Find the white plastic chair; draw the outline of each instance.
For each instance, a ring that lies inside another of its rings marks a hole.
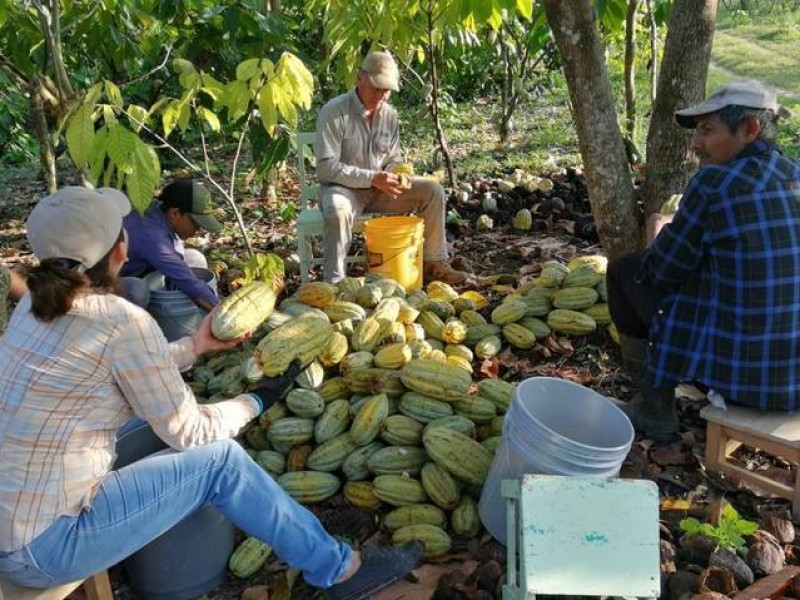
[[[303,283],[308,282],[310,269],[323,264],[323,257],[313,257],[312,242],[313,237],[322,237],[324,233],[324,221],[319,205],[320,186],[311,182],[305,162],[307,148],[313,149],[315,138],[315,132],[298,132],[296,138],[297,165],[299,177],[299,189],[297,227],[298,253],[300,264],[300,276]],[[354,233],[361,233],[364,223],[375,215],[364,213],[354,222]],[[368,259],[364,256],[347,255],[346,264],[359,263],[366,263]]]
[[[659,499],[657,486],[651,481],[544,475],[524,475],[516,480],[503,480],[502,491],[508,504],[507,582],[502,591],[502,600],[535,600],[537,594],[639,598],[657,598],[660,594]]]

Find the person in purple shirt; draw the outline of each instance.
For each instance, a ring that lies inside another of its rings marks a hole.
[[[201,228],[216,234],[222,226],[212,214],[209,191],[198,182],[190,180],[176,180],[166,186],[143,214],[131,210],[122,223],[129,236],[128,261],[122,268],[124,295],[134,303],[146,306],[149,296],[148,281],[141,279],[155,272],[163,274],[168,285],[183,292],[203,310],[210,311],[219,301],[218,297],[205,281],[199,278],[192,267],[206,267],[205,258],[197,251],[184,248],[183,241],[195,235]]]

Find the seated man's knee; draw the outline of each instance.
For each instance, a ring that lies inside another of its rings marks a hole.
[[[333,190],[328,190],[321,201],[323,217],[326,225],[339,227],[352,223],[354,213],[352,201],[346,196]]]

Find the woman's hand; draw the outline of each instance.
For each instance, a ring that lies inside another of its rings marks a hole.
[[[208,352],[219,350],[224,350],[232,348],[251,337],[252,332],[235,339],[227,341],[220,340],[213,336],[211,329],[211,320],[216,308],[206,315],[196,333],[192,336],[195,353],[199,356]]]

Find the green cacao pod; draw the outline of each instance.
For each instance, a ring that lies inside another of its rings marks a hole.
[[[480,530],[480,521],[477,502],[467,495],[463,495],[451,515],[451,524],[454,532],[459,535],[466,537],[474,537]]]
[[[383,526],[390,531],[394,531],[402,527],[421,524],[428,524],[443,528],[446,524],[446,515],[439,507],[429,504],[415,504],[413,505],[401,506],[390,511],[383,519]]]
[[[461,496],[460,485],[450,473],[434,462],[428,462],[422,467],[420,477],[423,488],[432,502],[439,507],[445,510],[451,510],[456,507]]]
[[[599,298],[599,294],[594,288],[586,287],[576,287],[562,288],[556,292],[552,299],[552,304],[557,308],[572,310],[581,310],[589,307],[596,303]]]
[[[313,438],[314,430],[314,420],[309,418],[291,417],[287,417],[274,422],[267,432],[267,436],[270,442],[280,444],[288,444],[292,446],[296,446],[305,443]]]
[[[507,411],[516,390],[516,386],[500,379],[483,379],[477,383],[478,395],[487,399],[493,403],[502,414]]]
[[[241,579],[247,579],[254,575],[261,569],[268,559],[272,552],[272,548],[267,544],[254,537],[248,537],[236,548],[230,557],[228,563],[229,569],[234,576]]]
[[[388,417],[389,407],[388,397],[382,393],[370,397],[356,414],[350,429],[350,433],[353,441],[357,446],[364,446],[373,441],[377,437],[386,418]]]
[[[421,442],[422,431],[423,425],[419,422],[412,418],[402,414],[388,416],[383,425],[380,435],[381,439],[391,445],[398,446],[418,446]]]
[[[297,471],[283,474],[277,479],[277,483],[293,498],[301,503],[310,504],[320,502],[336,494],[342,484],[336,475],[327,472],[305,471]]]
[[[453,408],[449,403],[439,400],[414,392],[407,392],[402,396],[399,406],[399,411],[403,414],[416,420],[422,423],[428,423],[442,417],[452,416],[453,412]]]
[[[422,467],[429,459],[426,453],[422,448],[413,446],[388,446],[377,451],[370,456],[367,464],[370,471],[377,475],[399,475],[408,474],[415,475],[419,473]]]
[[[434,428],[423,431],[423,444],[426,450],[435,462],[457,477],[472,485],[482,485],[487,475],[492,461],[492,457],[487,450],[474,440],[456,431],[446,428]]]
[[[445,400],[453,394],[466,393],[472,383],[471,375],[459,367],[448,364],[427,360],[413,359],[403,366],[400,375],[402,383],[409,389],[431,397]]]
[[[317,443],[320,444],[334,438],[347,430],[350,420],[349,413],[350,405],[347,399],[338,399],[330,402],[316,421],[314,428],[314,438]]]
[[[308,315],[293,319],[269,333],[260,341],[256,349],[256,357],[265,375],[269,377],[273,377],[284,373],[292,361],[297,358],[306,366],[316,358],[325,346],[333,332],[333,327],[329,323]]]
[[[297,388],[290,391],[286,398],[286,404],[290,411],[298,417],[307,418],[314,418],[322,414],[325,408],[325,402],[319,394],[312,390]]]
[[[611,318],[608,304],[600,302],[580,311],[589,316],[594,320],[598,326],[602,326],[611,324]]]
[[[346,458],[342,466],[342,471],[348,481],[358,481],[367,479],[371,474],[367,465],[369,457],[375,452],[384,447],[384,445],[378,442],[373,442],[365,446],[359,447]]]
[[[276,296],[271,285],[260,281],[256,281],[239,289],[222,301],[212,315],[211,330],[215,338],[222,340],[231,340],[242,336],[254,330],[270,316],[275,306]]]
[[[393,506],[404,506],[422,503],[428,499],[420,481],[403,475],[378,475],[373,481],[375,495],[384,502]]]
[[[452,546],[452,541],[449,535],[441,528],[425,524],[402,527],[394,532],[392,538],[392,543],[396,546],[401,546],[409,542],[416,540],[420,541],[425,545],[424,558],[430,558],[446,554]]]
[[[334,438],[326,441],[314,449],[308,458],[307,465],[310,470],[317,471],[331,472],[340,468],[344,462],[345,458],[357,448],[350,434],[346,432]]]
[[[475,347],[475,355],[482,359],[487,359],[496,356],[502,349],[502,339],[497,335],[491,335],[478,342]]]
[[[586,314],[576,311],[561,309],[555,309],[548,314],[547,323],[553,330],[563,334],[580,336],[592,333],[596,330],[597,325],[593,318]]]
[[[475,438],[477,434],[477,430],[475,422],[464,416],[456,414],[451,416],[441,417],[434,420],[425,425],[425,429],[439,427],[444,427],[453,429],[471,438]]]
[[[257,452],[254,458],[255,462],[271,476],[276,478],[286,471],[286,458],[278,452],[270,450],[262,450]]]
[[[491,321],[496,325],[501,326],[518,321],[527,315],[528,307],[524,300],[515,298],[502,303],[493,310],[491,316]]]
[[[503,327],[503,337],[515,348],[526,350],[533,348],[536,343],[536,337],[533,332],[518,323],[509,323]]]
[[[371,482],[359,481],[350,481],[345,484],[343,492],[346,501],[352,506],[364,509],[375,510],[379,508],[381,504],[380,499],[375,496],[373,484]]]

